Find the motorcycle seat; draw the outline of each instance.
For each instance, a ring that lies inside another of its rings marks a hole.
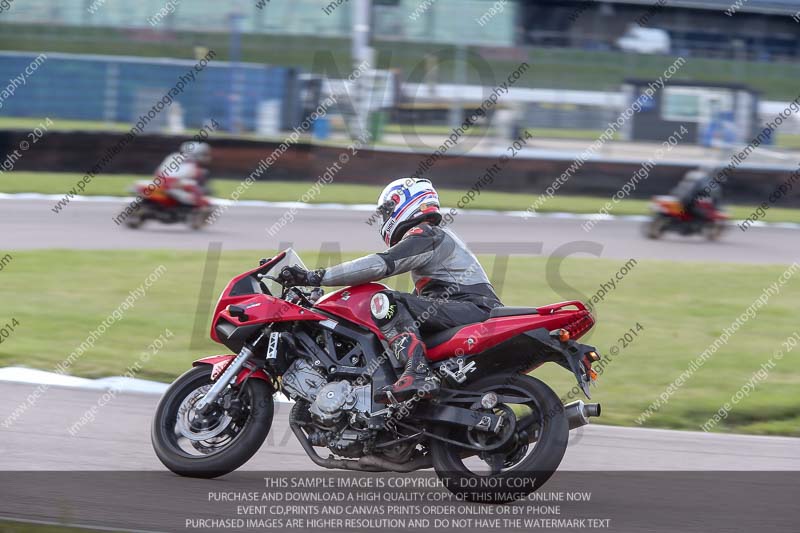
[[[527,315],[538,314],[537,308],[532,307],[498,307],[490,310],[490,318]]]
[[[446,342],[453,338],[462,328],[473,324],[464,324],[437,332],[427,333],[422,333],[422,340],[428,349],[433,348]],[[535,307],[498,307],[491,310],[489,315],[489,319],[493,318],[515,316],[539,314]]]
[[[446,342],[453,338],[461,329],[472,324],[464,324],[437,332],[427,333],[422,333],[422,339],[427,349],[433,348]]]

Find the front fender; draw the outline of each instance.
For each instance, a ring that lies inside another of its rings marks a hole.
[[[212,365],[212,372],[211,376],[212,380],[216,380],[224,371],[231,362],[236,356],[236,354],[224,354],[205,357],[194,361],[191,366],[196,367],[202,365]],[[273,378],[261,368],[251,373],[252,369],[245,366],[237,376],[236,385],[241,384],[247,377],[261,379],[265,381],[273,388]]]

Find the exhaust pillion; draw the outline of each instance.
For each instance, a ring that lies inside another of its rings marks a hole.
[[[312,462],[324,468],[358,471],[407,473],[432,467],[448,489],[470,501],[502,503],[520,498],[539,488],[557,470],[567,447],[569,431],[600,415],[600,406],[579,401],[564,406],[550,387],[529,373],[550,361],[571,372],[588,398],[590,384],[597,376],[591,364],[601,359],[595,348],[576,341],[594,326],[594,317],[579,300],[538,307],[498,307],[486,321],[460,326],[426,336],[427,360],[439,390],[435,396],[416,395],[408,400],[375,403],[374,392],[394,382],[403,369],[370,316],[370,299],[386,286],[376,283],[347,287],[324,295],[320,287],[309,290],[285,285],[280,274],[284,268],[303,264],[290,248],[231,280],[216,305],[210,337],[234,353],[201,358],[171,385],[159,403],[151,432],[155,452],[166,467],[183,476],[211,478],[232,472],[248,461],[264,443],[273,422],[273,395],[281,394],[294,401],[289,420],[291,429]]]

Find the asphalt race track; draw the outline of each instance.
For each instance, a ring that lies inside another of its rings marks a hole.
[[[0,456],[0,470],[164,470],[153,452],[149,438],[151,421],[159,396],[146,394],[120,393],[107,405],[97,410],[96,420],[83,426],[73,438],[68,430],[86,410],[95,405],[103,392],[53,386],[45,391],[37,402],[8,429],[3,431],[3,452]],[[572,432],[570,448],[560,468],[568,470],[800,470],[800,439],[716,434],[591,425]],[[307,457],[288,427],[289,404],[276,402],[276,415],[272,431],[263,448],[244,468],[251,470],[307,471],[319,469]],[[11,400],[0,403],[0,420],[5,420],[18,405],[13,399],[23,400],[35,389],[34,385],[0,382],[0,396]]]
[[[15,422],[0,431],[0,519],[67,524],[140,531],[217,530],[213,528],[184,525],[183,518],[236,513],[227,508],[221,511],[207,503],[211,491],[263,490],[263,475],[297,475],[322,471],[308,458],[287,426],[289,404],[277,403],[273,429],[261,450],[239,472],[211,481],[182,478],[169,473],[156,458],[150,442],[150,424],[158,399],[157,395],[120,393],[98,411],[95,419],[71,436],[69,429],[89,409],[96,405],[103,391],[51,386]],[[796,507],[796,495],[800,487],[800,439],[614,427],[594,424],[571,433],[570,445],[559,471],[542,490],[587,489],[596,499],[585,513],[613,520],[607,531],[658,532],[752,531],[766,526],[771,531],[798,531],[787,509]],[[6,250],[61,249],[161,249],[206,250],[210,243],[222,243],[223,249],[273,250],[291,245],[300,251],[335,250],[364,252],[383,248],[375,227],[366,224],[370,208],[319,207],[295,210],[294,219],[272,237],[266,230],[293,208],[291,204],[265,206],[233,205],[213,226],[196,233],[182,225],[166,226],[151,223],[136,231],[117,226],[112,219],[123,206],[120,200],[75,202],[59,214],[51,212],[52,199],[0,199],[0,233]],[[627,219],[601,221],[588,233],[581,228],[585,218],[550,216],[529,219],[503,214],[467,212],[458,216],[453,226],[476,253],[507,253],[516,255],[654,259],[677,261],[707,261],[764,264],[789,264],[799,259],[800,230],[786,227],[751,227],[746,233],[733,226],[720,242],[671,236],[656,243],[641,236],[641,220]],[[36,389],[35,385],[0,381],[0,421],[4,421]],[[472,526],[431,529],[441,531],[501,531]],[[329,527],[313,531],[353,531],[352,527]],[[587,531],[583,528],[558,527],[562,531]]]
[[[0,469],[9,483],[0,483],[0,517],[22,520],[62,521],[66,515],[71,523],[142,530],[176,530],[175,517],[202,509],[210,491],[252,489],[256,478],[262,491],[261,472],[284,472],[291,475],[321,470],[309,460],[287,427],[289,404],[277,403],[273,429],[261,450],[237,473],[212,481],[181,478],[167,472],[154,455],[150,442],[150,424],[159,396],[153,395],[121,393],[97,412],[97,418],[80,429],[73,437],[68,430],[85,410],[95,405],[102,392],[51,386],[13,425],[4,430]],[[545,486],[547,490],[563,489],[579,482],[587,486],[571,488],[596,491],[598,498],[607,498],[602,508],[609,516],[619,516],[613,531],[703,531],[700,518],[708,512],[709,500],[695,496],[675,501],[687,491],[700,490],[717,498],[724,494],[729,506],[741,494],[741,485],[751,485],[754,478],[763,479],[763,490],[782,491],[786,498],[795,498],[797,485],[777,470],[800,470],[800,447],[797,439],[622,428],[592,425],[571,433],[570,446],[558,474]],[[35,389],[34,385],[0,382],[0,398],[23,400]],[[5,420],[18,404],[13,401],[0,402],[0,420]],[[81,476],[88,476],[71,497],[61,485],[78,482]],[[647,502],[647,513],[630,512],[628,501],[635,510],[638,497]],[[124,485],[122,494],[107,493],[115,483]],[[736,476],[724,483],[715,481],[714,477]],[[686,485],[680,490],[661,488],[674,484]],[[727,521],[736,514],[726,507]],[[681,518],[680,527],[676,526],[677,509]],[[791,505],[777,500],[769,505]],[[45,478],[49,485],[42,491]],[[677,478],[674,471],[684,471]]]
[[[130,230],[116,225],[112,219],[121,209],[121,201],[76,202],[57,214],[51,211],[53,200],[2,199],[0,203],[0,232],[6,249],[15,250],[54,248],[67,249],[189,249],[206,250],[210,242],[221,242],[224,249],[272,250],[290,245],[300,251],[317,251],[323,241],[344,251],[368,251],[381,249],[382,245],[375,226],[368,226],[369,211],[338,208],[297,209],[292,220],[271,237],[266,229],[283,217],[291,207],[236,205],[227,210],[216,223],[200,232],[193,232],[184,225],[167,226],[149,222],[141,230]],[[720,242],[710,243],[699,237],[687,238],[671,235],[660,241],[650,241],[641,236],[641,221],[624,219],[601,221],[588,233],[582,229],[583,219],[553,216],[524,219],[518,216],[466,212],[456,217],[453,227],[478,254],[504,252],[523,255],[571,255],[587,257],[654,259],[681,261],[708,261],[765,264],[790,264],[799,257],[800,230],[780,227],[752,227],[746,232],[732,226]]]

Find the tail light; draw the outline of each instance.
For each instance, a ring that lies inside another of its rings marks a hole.
[[[562,327],[569,332],[570,337],[574,339],[578,338],[590,330],[593,326],[595,322],[593,317],[589,311],[584,310],[578,312],[575,318],[569,323]]]

